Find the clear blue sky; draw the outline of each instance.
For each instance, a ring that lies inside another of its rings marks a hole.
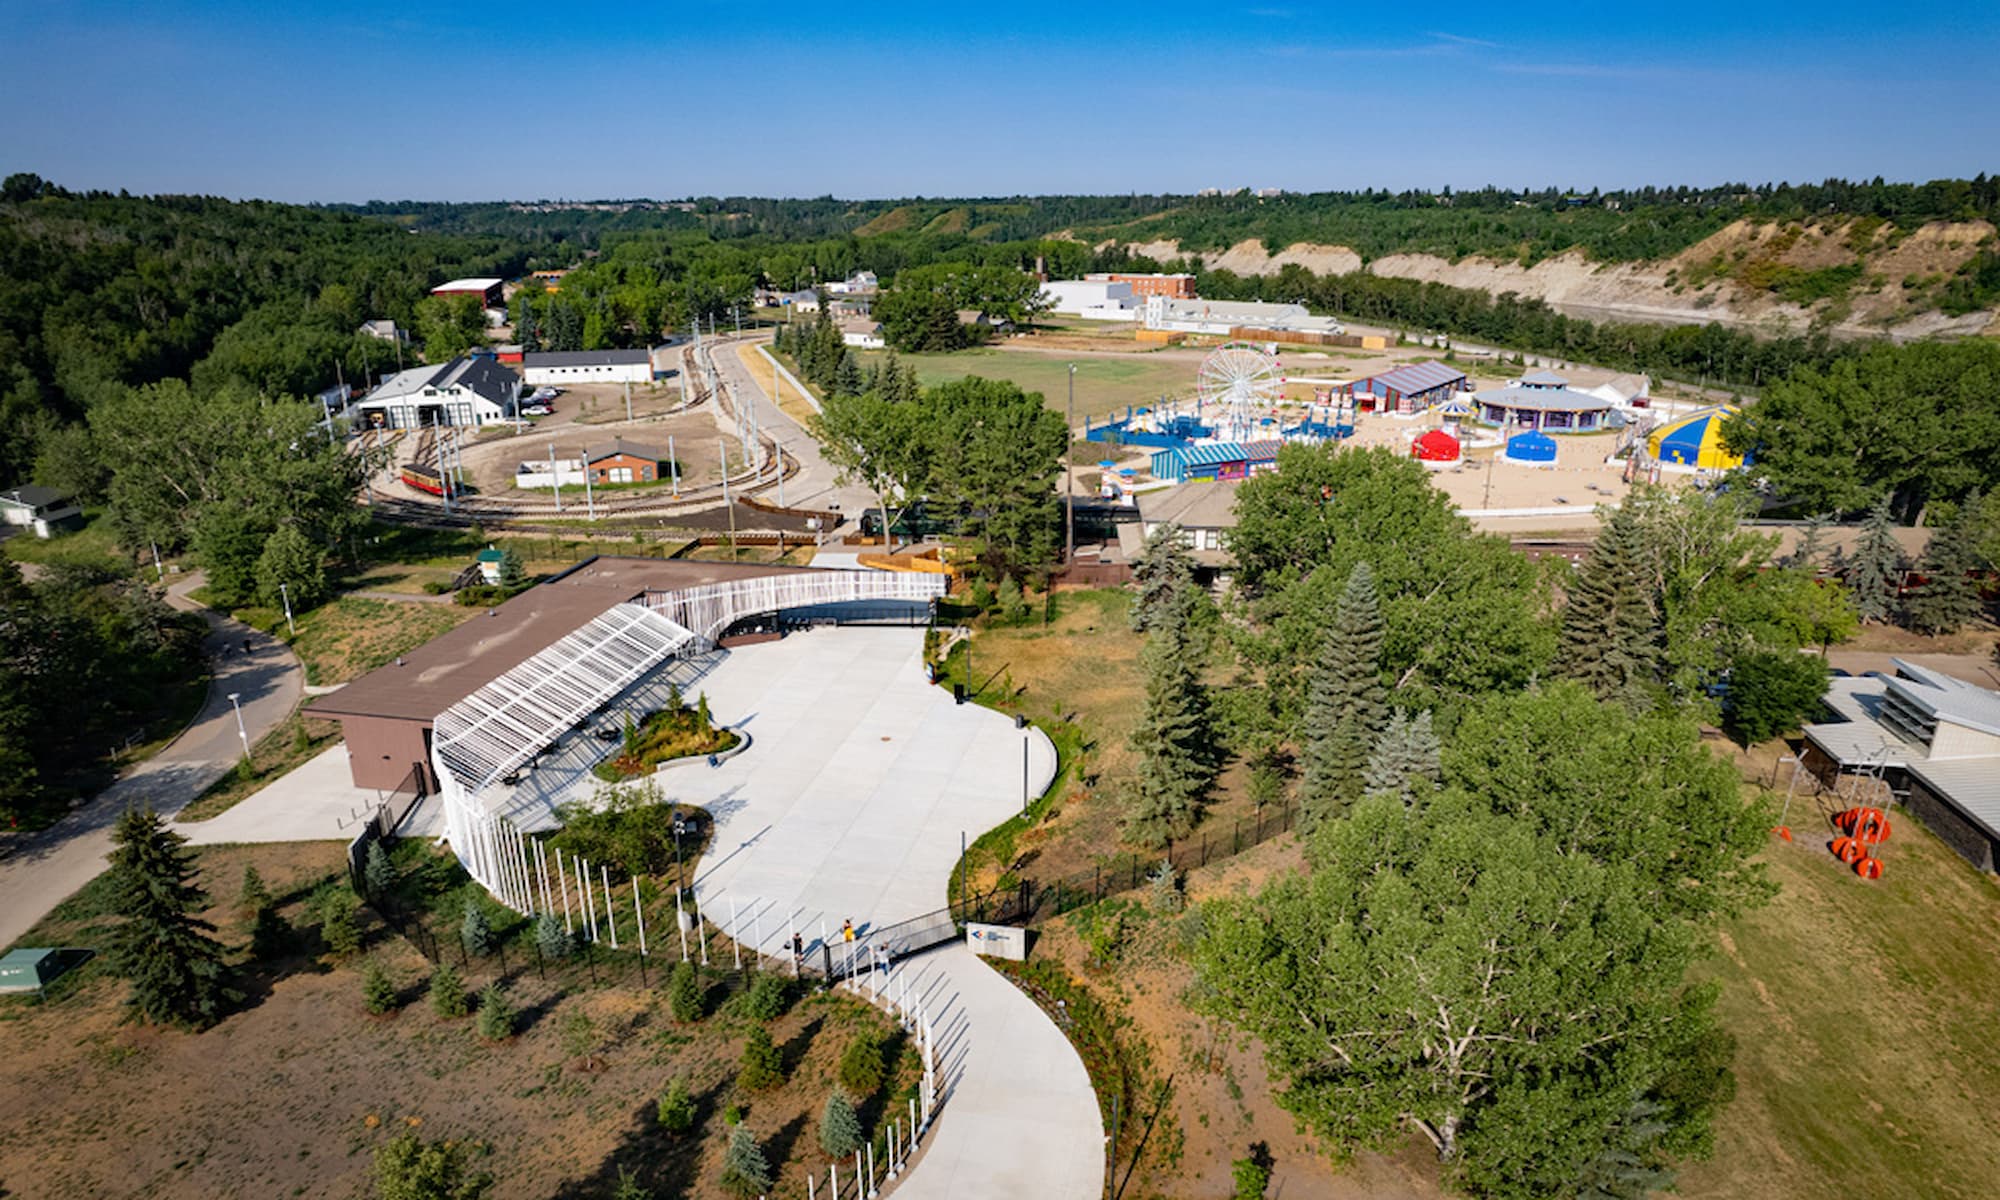
[[[1673,5],[1180,3],[856,4],[439,4],[0,0],[0,173],[31,169],[66,186],[309,200],[672,197],[694,194],[887,196],[1154,191],[1249,185],[1292,189],[1659,184],[1867,177],[1918,180],[2000,169],[2000,3],[1686,3]]]

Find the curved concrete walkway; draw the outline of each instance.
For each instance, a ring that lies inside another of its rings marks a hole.
[[[912,973],[906,986],[926,999],[938,1040],[941,1108],[914,1166],[895,1185],[898,1200],[1090,1200],[1103,1193],[1105,1134],[1097,1099],[1083,1064],[1068,1040],[1033,1001],[959,942],[900,963],[881,984],[889,993],[904,985],[900,973]]]
[[[214,673],[207,700],[194,721],[174,742],[126,773],[103,792],[43,832],[25,840],[0,862],[0,948],[15,941],[54,907],[103,870],[115,821],[128,808],[146,803],[165,815],[177,812],[232,767],[244,754],[229,694],[239,693],[244,727],[252,744],[291,715],[302,694],[303,672],[294,654],[281,642],[195,603],[186,594],[202,584],[198,572],[173,584],[166,599],[175,608],[202,614],[211,628],[204,645]]]

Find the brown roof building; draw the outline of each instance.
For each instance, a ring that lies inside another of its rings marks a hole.
[[[662,465],[667,459],[666,453],[659,447],[614,438],[610,441],[586,448],[585,457],[592,481],[596,483],[622,483],[651,482],[660,478]]]
[[[307,705],[307,715],[341,722],[355,786],[385,790],[400,788],[415,770],[428,788],[437,785],[431,770],[430,742],[433,719],[466,697],[621,603],[638,599],[648,593],[772,575],[811,572],[813,568],[598,556],[476,617],[386,665]]]

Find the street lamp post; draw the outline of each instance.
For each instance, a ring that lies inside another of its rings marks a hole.
[[[227,697],[233,708],[241,742],[243,746],[246,762],[250,757],[251,753],[247,733],[241,713],[240,702],[240,693],[229,693]]]
[[[281,580],[280,586],[285,616],[287,623],[288,633],[292,638],[296,639],[296,631],[291,607],[289,601],[288,585]]]
[[[1065,564],[1071,563],[1074,556],[1074,384],[1076,364],[1068,364],[1068,405],[1066,437],[1067,441],[1064,454],[1065,470]]]

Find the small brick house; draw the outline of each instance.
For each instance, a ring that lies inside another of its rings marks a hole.
[[[592,483],[604,484],[652,482],[662,478],[667,455],[657,447],[628,441],[622,438],[615,438],[609,442],[586,448],[585,459]]]

